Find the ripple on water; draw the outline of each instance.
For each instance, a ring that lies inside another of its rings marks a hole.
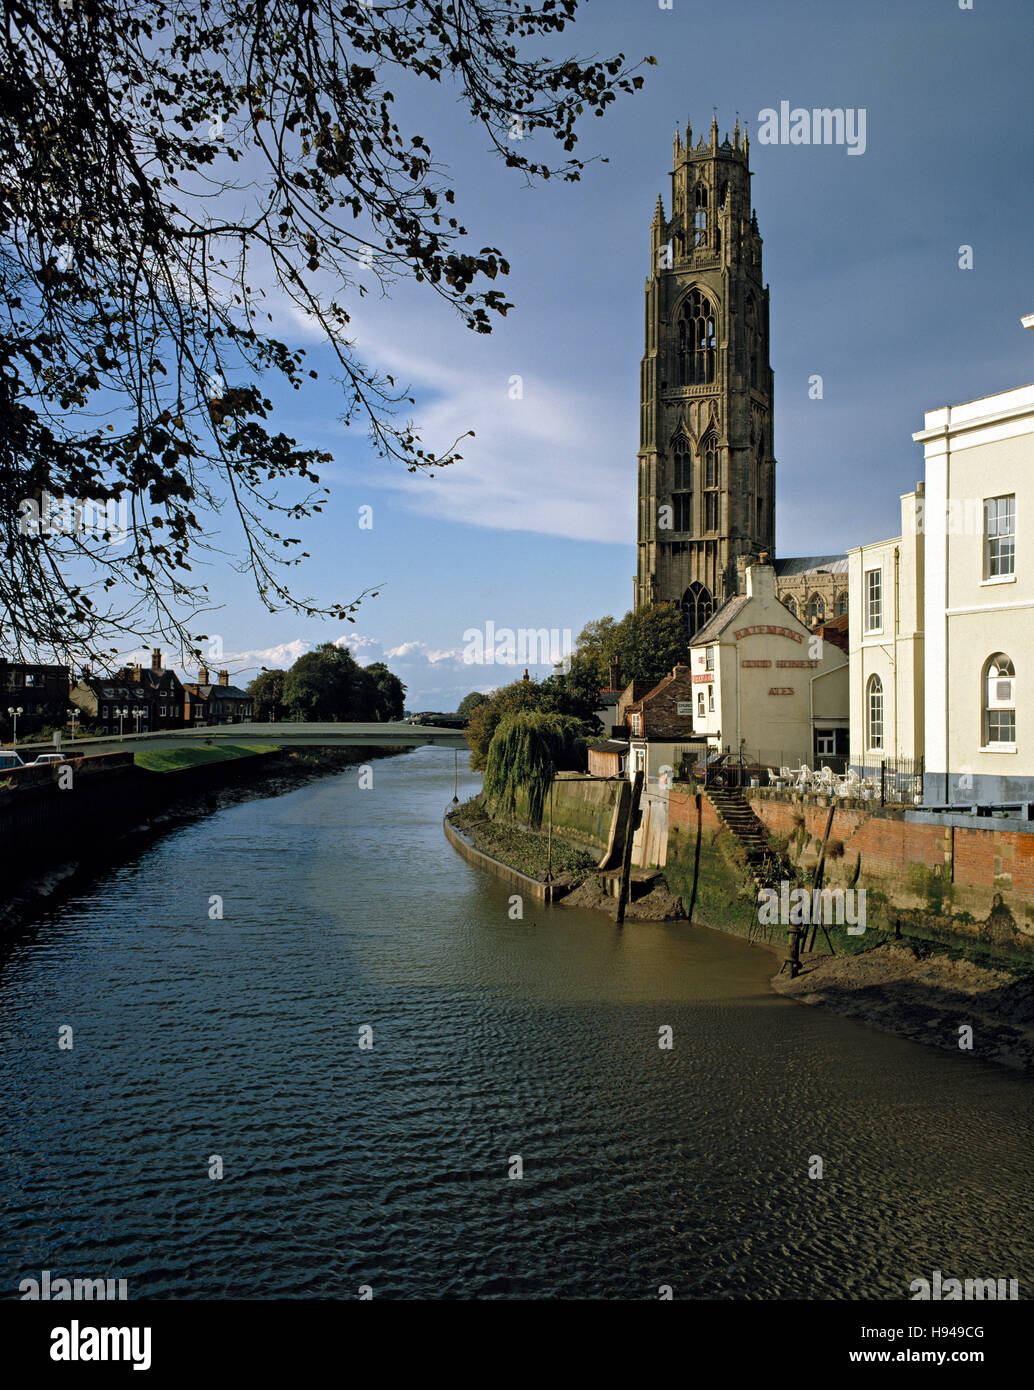
[[[1029,1090],[1023,1081],[785,1001],[769,991],[770,957],[734,939],[680,924],[637,924],[620,931],[601,917],[527,904],[524,922],[509,920],[507,888],[472,869],[444,844],[439,816],[452,791],[452,755],[430,749],[376,765],[374,789],[360,791],[349,773],[267,801],[242,804],[171,833],[45,919],[12,947],[0,988],[3,1291],[36,1270],[127,1277],[132,1297],[350,1297],[365,1282],[382,1298],[649,1297],[665,1282],[681,1297],[900,1298],[911,1279],[932,1268],[1032,1281]],[[57,1050],[57,1027],[73,1025],[75,1049]],[[374,1027],[373,1051],[358,1050],[359,1025]],[[659,1026],[674,1028],[674,1050],[657,1048]],[[207,918],[212,893],[223,896],[224,919]],[[823,1157],[825,1177],[807,1178],[812,1155]],[[224,1178],[208,1177],[212,1156],[222,1158]]]

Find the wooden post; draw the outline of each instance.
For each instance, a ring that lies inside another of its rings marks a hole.
[[[549,818],[547,840],[547,867],[546,880],[547,884],[551,884],[552,880],[551,858],[552,850],[553,795],[553,771],[551,768],[551,776],[549,792]]]
[[[801,972],[800,953],[801,936],[808,928],[788,925],[787,930],[789,938],[790,953],[783,962],[779,974],[789,966],[789,973],[792,980]]]
[[[827,843],[831,832],[835,811],[835,801],[831,800],[829,813],[816,867],[813,882],[813,889],[821,890],[824,876],[824,863]],[[806,945],[805,949],[810,950],[814,948],[817,926],[814,920],[811,924],[810,939]],[[812,900],[813,905],[815,900],[813,891]],[[828,931],[825,938],[829,941]]]
[[[644,772],[640,768],[635,774],[629,807],[622,861],[617,914],[617,923],[623,923],[628,895],[634,834],[637,828],[638,810],[644,782]]]

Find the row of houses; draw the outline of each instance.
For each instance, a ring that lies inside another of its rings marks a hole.
[[[893,770],[906,772],[925,805],[1034,802],[1034,701],[1024,697],[1034,664],[1034,570],[1022,527],[1034,514],[1034,384],[926,412],[924,428],[912,436],[924,449],[925,477],[900,497],[900,535],[850,549],[843,558],[847,581],[846,611],[824,624],[781,591],[777,568],[765,554],[743,564],[741,591],[721,606],[690,640],[688,661],[651,689],[620,685],[615,670],[598,712],[611,736],[590,750],[590,771],[600,775],[646,773],[648,779],[725,751],[761,769]]]
[[[195,682],[183,682],[174,670],[164,667],[161,649],[152,650],[150,665],[129,664],[112,673],[93,674],[85,668],[78,679],[71,677],[69,666],[0,661],[0,711],[17,713],[19,733],[28,734],[44,727],[85,720],[101,735],[155,731],[244,722],[253,719],[253,699],[246,691],[230,683],[228,670],[217,671],[214,682],[208,669],[202,666]]]

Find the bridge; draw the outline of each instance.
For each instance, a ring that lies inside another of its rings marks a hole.
[[[375,746],[394,747],[430,745],[451,748],[467,748],[463,730],[399,722],[365,723],[305,723],[301,722],[261,723],[252,722],[96,737],[62,737],[59,747],[64,756],[86,755],[162,747],[200,748],[224,745],[275,745],[285,749],[318,746]],[[52,746],[41,744],[20,744],[17,749],[27,763],[41,753],[54,751]]]

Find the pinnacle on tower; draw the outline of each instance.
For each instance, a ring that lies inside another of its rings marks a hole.
[[[663,226],[665,222],[665,216],[662,197],[659,193],[653,221],[653,225],[659,225]]]
[[[738,150],[740,147],[740,129],[738,113],[737,114],[734,127],[733,144],[733,148]]]

